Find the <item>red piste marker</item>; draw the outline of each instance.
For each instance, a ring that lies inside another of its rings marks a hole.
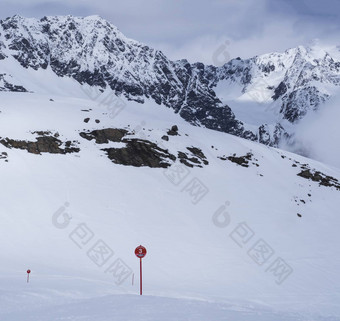
[[[29,283],[29,276],[31,272],[31,271],[29,268],[27,271],[27,283]]]
[[[140,245],[135,250],[135,254],[140,260],[140,295],[142,295],[142,258],[144,258],[147,252],[146,248]]]

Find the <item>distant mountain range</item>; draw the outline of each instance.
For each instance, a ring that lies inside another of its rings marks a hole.
[[[51,68],[54,73],[60,77],[72,77],[80,83],[101,88],[111,88],[117,96],[124,96],[128,99],[142,103],[149,98],[160,104],[171,108],[189,123],[224,132],[272,146],[278,146],[284,137],[288,137],[294,134],[294,125],[310,111],[317,110],[336,92],[340,90],[340,48],[304,47],[300,46],[281,53],[272,53],[245,59],[236,58],[219,67],[198,63],[190,64],[187,60],[171,61],[161,52],[139,42],[127,38],[113,25],[98,16],[81,18],[70,16],[45,17],[40,20],[15,16],[0,21],[0,61],[13,56],[23,68],[36,70]],[[0,72],[0,91],[33,91],[21,85],[20,80],[7,73]]]

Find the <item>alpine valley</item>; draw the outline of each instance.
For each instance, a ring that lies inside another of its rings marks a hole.
[[[290,49],[282,53],[271,53],[247,59],[235,58],[219,67],[181,60],[172,62],[162,52],[124,36],[115,26],[98,16],[85,17],[57,16],[37,19],[14,16],[0,21],[0,195],[1,212],[0,321],[71,321],[147,320],[326,321],[340,320],[340,233],[340,168],[283,149],[293,144],[301,123],[317,112],[321,112],[333,98],[340,94],[340,48],[317,45]],[[139,297],[139,262],[133,250],[141,244],[147,248],[147,254],[143,260],[143,296]],[[32,271],[27,284],[27,268]]]

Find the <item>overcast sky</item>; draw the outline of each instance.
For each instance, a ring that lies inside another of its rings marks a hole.
[[[212,0],[208,1],[200,0],[123,0],[56,0],[0,0],[0,17],[4,18],[17,14],[29,17],[41,18],[45,15],[69,15],[84,16],[97,14],[108,20],[119,28],[126,36],[145,43],[163,51],[172,59],[187,58],[190,62],[199,61],[207,63],[221,64],[230,58],[239,56],[245,58],[259,54],[274,51],[281,51],[301,44],[306,45],[317,39],[327,43],[340,44],[340,0]]]

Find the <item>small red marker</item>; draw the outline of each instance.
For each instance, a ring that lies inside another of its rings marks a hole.
[[[31,271],[29,268],[27,271],[27,283],[29,283],[29,276],[31,272]]]
[[[140,260],[140,295],[142,295],[142,258],[144,258],[147,252],[146,248],[140,245],[135,250],[135,254]]]

